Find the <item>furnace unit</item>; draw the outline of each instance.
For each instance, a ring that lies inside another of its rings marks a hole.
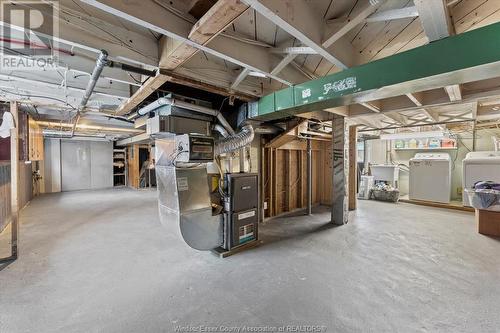
[[[249,242],[257,239],[258,217],[258,175],[251,173],[234,173],[230,174],[225,174],[225,189],[226,193],[225,202],[224,231],[224,237],[223,247],[229,250]]]

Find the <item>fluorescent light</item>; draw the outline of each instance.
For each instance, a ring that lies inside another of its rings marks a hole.
[[[255,71],[251,71],[247,74],[250,76],[257,77],[265,78],[266,76],[266,75],[260,72]]]
[[[381,140],[394,140],[401,139],[422,138],[440,138],[447,137],[447,132],[439,131],[429,131],[425,132],[406,132],[402,133],[386,134],[381,134],[380,137]]]

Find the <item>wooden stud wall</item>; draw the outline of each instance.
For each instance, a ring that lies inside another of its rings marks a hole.
[[[28,123],[29,125],[29,141],[28,145],[29,149],[29,161],[39,161],[43,160],[44,154],[44,145],[42,129],[33,118],[29,117]]]
[[[139,174],[140,170],[139,163],[139,145],[132,145],[127,147],[128,169],[128,186],[135,188],[139,188]]]
[[[307,161],[306,144],[305,140],[294,140],[278,148],[264,148],[263,157],[263,165],[265,166],[262,171],[263,183],[263,199],[267,204],[267,208],[264,212],[264,217],[271,217],[306,207],[307,203],[307,170],[306,165]],[[324,151],[327,147],[324,142],[312,141],[312,199],[313,205],[322,204],[331,205],[330,201],[326,200],[325,192],[331,191],[331,185],[327,177],[332,172],[327,170],[331,162],[325,163],[328,153]]]

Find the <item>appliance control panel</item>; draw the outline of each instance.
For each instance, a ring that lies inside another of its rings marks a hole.
[[[192,134],[184,134],[175,136],[176,155],[175,162],[195,163],[203,163],[212,162],[214,158],[214,138],[212,137]]]

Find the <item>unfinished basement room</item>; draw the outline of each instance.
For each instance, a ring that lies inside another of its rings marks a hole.
[[[500,332],[500,0],[0,0],[0,333],[105,332],[315,333],[326,332]]]

